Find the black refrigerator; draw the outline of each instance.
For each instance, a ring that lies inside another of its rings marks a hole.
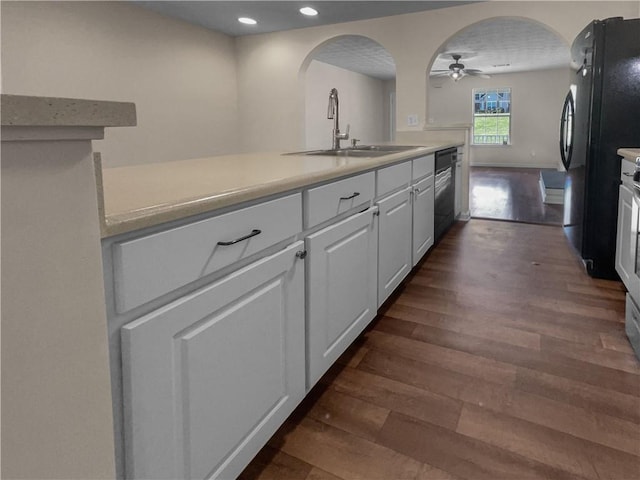
[[[583,261],[587,271],[592,277],[613,279],[618,277],[615,271],[615,256],[618,192],[620,181],[621,161],[616,152],[619,147],[640,147],[640,19],[624,20],[620,17],[591,22],[576,38],[571,48],[573,85],[565,101],[560,126],[560,145],[561,155],[566,171],[564,206],[564,231]]]

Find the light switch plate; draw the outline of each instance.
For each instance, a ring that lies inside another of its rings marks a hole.
[[[418,115],[416,114],[411,114],[407,116],[407,126],[418,126]]]

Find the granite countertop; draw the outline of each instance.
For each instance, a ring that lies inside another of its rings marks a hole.
[[[124,167],[106,168],[102,170],[102,182],[105,215],[102,236],[107,237],[128,232],[201,213],[305,187],[325,181],[363,172],[461,144],[460,142],[448,143],[443,142],[381,157],[355,158],[335,156],[284,155],[280,153],[260,153],[229,155]]]
[[[0,122],[3,127],[103,127],[136,126],[136,111],[134,103],[51,97],[41,97],[18,95],[2,94],[0,98],[1,108]]]
[[[640,157],[640,147],[638,148],[620,148],[617,150],[617,154],[621,156],[630,161],[635,162],[636,158]]]

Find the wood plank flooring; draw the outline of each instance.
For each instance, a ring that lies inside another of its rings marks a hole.
[[[239,478],[244,480],[461,479],[549,479],[640,480],[640,363],[633,354],[624,333],[624,290],[620,282],[591,279],[584,273],[559,227],[476,220],[455,224],[387,304],[370,327],[335,364]]]
[[[475,218],[491,219],[553,225],[562,225],[563,217],[563,205],[543,203],[539,185],[539,177],[541,169],[530,168],[470,167],[470,208],[471,216]]]

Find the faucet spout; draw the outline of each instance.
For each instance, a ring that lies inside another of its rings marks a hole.
[[[330,92],[329,99],[328,108],[327,119],[333,119],[336,115],[338,108],[338,93],[336,88],[332,88]]]
[[[347,131],[344,133],[340,133],[339,126],[339,105],[338,92],[336,88],[332,88],[330,91],[327,118],[334,120],[333,124],[332,139],[332,149],[336,150],[340,149],[340,139],[349,139],[349,126],[347,126]]]

